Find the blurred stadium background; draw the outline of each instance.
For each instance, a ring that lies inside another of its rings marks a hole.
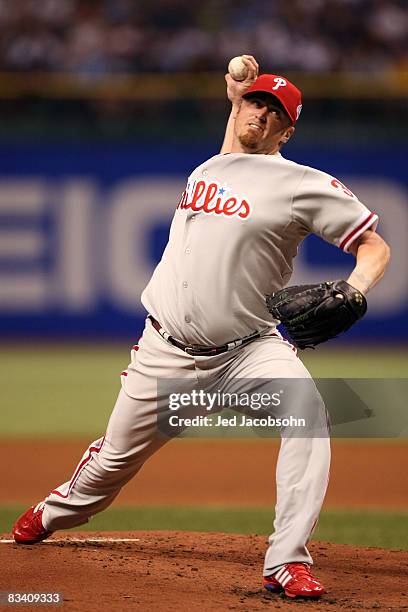
[[[314,376],[333,377],[408,378],[408,231],[407,170],[408,14],[406,0],[316,0],[304,1],[178,0],[12,0],[0,0],[0,276],[1,396],[0,433],[3,465],[13,464],[3,475],[19,483],[19,494],[2,487],[0,531],[9,531],[12,516],[29,501],[26,484],[36,482],[36,454],[42,467],[55,461],[40,458],[46,444],[79,446],[103,431],[119,386],[118,374],[127,365],[127,351],[139,337],[145,315],[138,298],[165,246],[169,224],[187,175],[198,163],[219,151],[228,111],[223,75],[230,57],[244,53],[255,54],[263,71],[283,72],[304,90],[304,108],[294,137],[283,155],[334,174],[353,189],[364,203],[380,214],[379,231],[392,246],[392,262],[384,281],[371,293],[368,316],[345,337],[304,357]],[[194,528],[269,532],[271,510],[243,495],[241,505],[234,500],[234,513],[210,491],[208,503],[194,509],[194,494],[185,508],[164,495],[156,497],[154,507],[129,510],[107,511],[94,528]],[[351,478],[348,489],[361,501],[334,501],[323,516],[323,531],[317,535],[335,541],[402,546],[408,499],[406,483],[397,502],[384,508],[386,482],[378,483],[368,477],[368,488],[378,491],[378,505],[371,498],[369,515]],[[307,238],[298,256],[294,281],[305,282],[346,276],[354,260],[316,238]],[[377,462],[401,458],[408,448],[402,434],[385,445],[376,439],[364,444],[378,446]],[[47,473],[50,488],[70,473]],[[203,441],[179,440],[168,446],[188,448]],[[335,441],[333,447],[349,444],[351,457],[356,450],[355,442]],[[79,457],[67,450],[69,470]],[[351,470],[364,470],[357,460]],[[165,459],[171,471],[171,450]],[[265,445],[264,439],[250,444]]]

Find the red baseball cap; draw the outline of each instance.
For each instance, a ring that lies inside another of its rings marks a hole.
[[[293,124],[296,122],[299,117],[302,108],[301,91],[285,77],[279,75],[269,74],[261,74],[254,82],[245,93],[243,96],[244,98],[249,94],[257,92],[266,92],[274,96],[280,101]]]

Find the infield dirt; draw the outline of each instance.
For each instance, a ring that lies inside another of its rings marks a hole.
[[[251,612],[259,610],[316,610],[321,611],[378,609],[400,611],[408,608],[407,592],[408,552],[321,543],[311,543],[311,551],[317,562],[314,571],[329,591],[318,601],[295,601],[263,591],[260,585],[265,536],[184,532],[78,533],[59,532],[47,542],[31,546],[4,544],[0,546],[0,557],[2,590],[62,592],[64,599],[63,607],[35,606],[35,610],[61,609],[65,612],[86,612],[96,609],[100,612],[135,610],[144,612],[198,610],[205,612],[236,610],[242,612]],[[131,542],[89,542],[89,538],[102,537],[139,538]],[[75,537],[84,541],[71,541]]]
[[[277,440],[173,440],[150,458],[136,477],[123,488],[114,505],[189,505],[262,506],[273,505],[275,501],[275,466],[279,448]],[[337,508],[406,509],[408,504],[408,480],[401,472],[402,466],[406,465],[408,446],[405,441],[332,441],[331,475],[324,508]],[[40,500],[54,487],[70,479],[75,467],[90,441],[48,440],[2,440],[0,447],[0,465],[8,466],[2,475],[2,486],[0,492],[0,503],[16,503],[31,504]]]
[[[0,591],[63,592],[63,608],[35,606],[35,610],[61,609],[65,612],[88,612],[97,608],[98,612],[135,610],[143,612],[198,610],[205,612],[232,610],[245,611],[303,609],[324,611],[374,609],[402,611],[408,608],[408,551],[396,551],[312,542],[310,548],[316,562],[314,570],[329,592],[319,601],[291,601],[261,590],[261,570],[266,544],[265,536],[183,532],[130,532],[76,533],[60,531],[48,541],[34,546],[0,545]],[[271,441],[180,440],[167,445],[148,462],[141,472],[120,494],[117,504],[191,504],[262,505],[274,503],[274,470],[278,449],[277,441]],[[334,442],[331,479],[325,507],[406,508],[408,495],[406,478],[401,478],[400,468],[406,463],[406,443],[368,442]],[[37,502],[54,486],[68,479],[88,443],[78,441],[8,441],[1,442],[0,461],[8,467],[3,475],[0,502]],[[133,538],[131,542],[89,542],[94,537],[111,538]]]

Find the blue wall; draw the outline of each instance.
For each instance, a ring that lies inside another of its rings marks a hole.
[[[42,336],[138,337],[145,314],[139,302],[139,296],[164,248],[171,218],[186,177],[197,164],[218,151],[213,148],[184,149],[159,146],[141,150],[137,146],[84,144],[80,146],[4,146],[0,148],[0,335],[13,337]],[[365,319],[345,336],[344,341],[361,340],[390,341],[408,340],[408,255],[407,251],[408,221],[406,150],[390,150],[385,154],[373,150],[341,149],[300,149],[293,146],[284,154],[296,161],[322,169],[346,182],[367,206],[380,214],[379,231],[393,247],[393,261],[383,282],[370,294],[369,311]],[[353,258],[311,236],[304,243],[295,266],[294,283],[345,277],[352,268]]]

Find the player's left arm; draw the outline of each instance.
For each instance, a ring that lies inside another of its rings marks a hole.
[[[225,76],[227,87],[227,96],[232,105],[230,115],[227,124],[223,144],[220,153],[222,154],[231,152],[234,134],[235,124],[236,118],[240,108],[242,100],[242,96],[245,92],[252,84],[258,76],[259,67],[255,58],[250,55],[243,55],[242,58],[248,69],[248,74],[244,81],[235,81],[228,72]]]
[[[356,263],[355,267],[347,281],[352,286],[365,294],[373,287],[374,287],[383,276],[390,258],[390,249],[388,245],[379,234],[372,230],[368,229],[351,244],[348,251],[356,257]]]
[[[382,278],[390,257],[390,250],[387,244],[375,230],[378,220],[378,216],[367,208],[341,181],[325,173],[306,166],[303,175],[295,191],[292,202],[292,217],[306,231],[316,234],[328,242],[334,244],[346,252],[351,252],[356,258],[355,268],[347,280],[350,285],[365,294]]]
[[[281,322],[298,348],[303,349],[315,346],[337,336],[346,331],[364,315],[367,309],[367,303],[364,296],[382,277],[390,257],[390,249],[383,239],[372,230],[366,230],[348,246],[348,251],[356,256],[356,266],[346,282],[342,280],[321,283],[314,285],[304,285],[288,287],[266,297],[266,305],[273,318]]]

